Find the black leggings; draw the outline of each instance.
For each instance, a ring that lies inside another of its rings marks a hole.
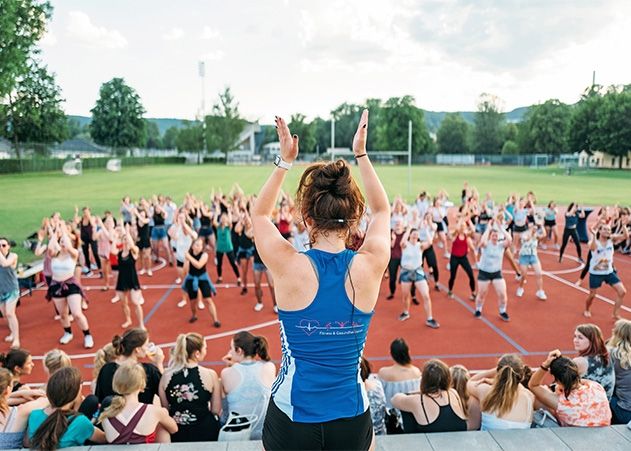
[[[432,268],[432,275],[434,279],[434,283],[438,285],[439,277],[439,271],[437,263],[437,258],[432,245],[428,249],[424,250],[422,255],[423,257],[423,261],[427,263],[428,267]]]
[[[580,275],[580,280],[584,280],[587,275],[589,271],[589,268],[590,262],[592,258],[592,254],[591,250],[588,252],[587,259],[583,268]]]
[[[90,270],[90,256],[89,251],[91,246],[93,256],[98,269],[101,270],[101,262],[98,253],[98,248],[97,243],[94,239],[89,241],[82,241],[81,245],[85,260],[85,266]]]
[[[397,277],[401,259],[399,258],[391,258],[388,265],[389,287],[390,291],[390,295],[394,295],[396,290],[397,282]]]
[[[265,418],[262,436],[263,447],[267,450],[334,450],[345,449],[366,450],[370,447],[373,437],[373,427],[371,418],[370,409],[354,417],[338,419],[326,422],[316,423],[308,423],[294,422],[270,400]]]
[[[222,271],[223,259],[224,255],[226,255],[236,277],[239,278],[240,276],[239,269],[236,262],[234,251],[231,251],[226,253],[220,252],[216,252],[217,262],[217,271],[218,277],[222,278]]]
[[[457,257],[452,254],[450,258],[450,276],[448,284],[449,288],[449,291],[452,291],[455,281],[458,266],[462,266],[468,277],[469,281],[469,286],[472,293],[476,292],[475,291],[475,281],[473,271],[471,266],[466,255],[461,257]]]
[[[576,228],[570,229],[564,228],[562,243],[560,250],[559,259],[563,258],[564,251],[567,245],[570,238],[571,238],[575,245],[578,258],[581,259],[582,257],[580,243],[578,234]]]

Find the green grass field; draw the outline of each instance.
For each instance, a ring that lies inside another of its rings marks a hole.
[[[159,193],[169,194],[179,203],[186,192],[207,198],[213,186],[227,192],[236,181],[247,192],[257,192],[271,170],[271,166],[230,166],[208,165],[202,166],[163,165],[125,168],[119,173],[110,173],[103,170],[87,170],[82,176],[70,177],[57,173],[35,173],[0,176],[0,236],[6,236],[19,243],[38,228],[42,217],[59,210],[66,219],[72,216],[74,207],[88,205],[98,214],[107,209],[117,212],[121,198],[128,193],[133,198]],[[463,181],[467,180],[471,186],[477,187],[481,194],[491,192],[496,200],[503,200],[510,192],[523,193],[533,189],[540,202],[556,201],[561,204],[577,201],[587,205],[614,204],[629,204],[631,200],[631,173],[623,171],[602,171],[580,172],[568,177],[558,168],[536,169],[517,167],[468,167],[416,166],[412,168],[412,189],[408,194],[408,167],[398,166],[378,166],[377,170],[390,196],[401,195],[411,201],[421,189],[433,193],[442,188],[446,189],[454,201],[458,202]],[[285,187],[287,191],[294,192],[302,170],[299,166],[289,172]],[[22,261],[32,260],[33,256],[22,249],[17,249]]]

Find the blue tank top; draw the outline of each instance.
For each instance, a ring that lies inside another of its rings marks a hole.
[[[349,249],[336,254],[314,249],[305,252],[314,267],[319,285],[315,298],[306,308],[296,311],[286,311],[279,309],[280,333],[282,356],[281,368],[272,389],[272,396],[276,405],[294,422],[317,423],[360,415],[369,408],[369,401],[360,376],[360,361],[373,312],[366,313],[354,307],[345,290],[345,282],[351,262],[356,253]]]

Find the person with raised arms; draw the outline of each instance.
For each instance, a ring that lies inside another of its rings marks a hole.
[[[260,192],[252,210],[252,219],[258,252],[275,279],[283,356],[280,373],[273,386],[262,435],[263,446],[267,449],[374,449],[374,435],[367,394],[361,379],[359,364],[383,275],[388,263],[390,252],[390,210],[387,196],[366,152],[368,111],[364,109],[353,142],[353,151],[364,186],[371,217],[362,245],[357,252],[347,249],[354,227],[359,224],[365,209],[363,196],[351,173],[350,166],[343,160],[315,163],[306,168],[301,178],[296,198],[296,208],[306,223],[312,242],[311,250],[300,253],[284,238],[270,219],[283,182],[298,154],[298,135],[292,135],[285,121],[277,116],[276,123],[280,144],[280,152],[275,161],[276,166]]]

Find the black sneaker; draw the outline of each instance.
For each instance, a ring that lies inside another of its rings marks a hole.
[[[221,327],[221,323],[218,321],[214,321],[213,325],[215,328],[219,328]]]
[[[394,294],[389,294],[386,298],[386,300],[392,300],[394,298]]]
[[[433,318],[431,319],[426,320],[425,324],[429,327],[436,329],[440,327],[439,323],[434,319]]]
[[[440,291],[440,287],[437,285],[435,285],[434,290],[438,292]]]
[[[448,297],[452,299],[454,298],[454,295],[452,291],[448,291]]]
[[[412,297],[412,300],[413,304],[417,305],[421,305],[420,304],[416,297]]]
[[[481,318],[482,315],[481,311],[477,310],[476,310],[474,314],[475,317],[477,318]]]
[[[509,315],[505,312],[501,312],[499,315],[501,319],[508,322],[510,319]]]
[[[400,320],[398,321],[404,321],[409,319],[410,318],[410,314],[408,312],[405,312],[401,313],[398,319]]]

